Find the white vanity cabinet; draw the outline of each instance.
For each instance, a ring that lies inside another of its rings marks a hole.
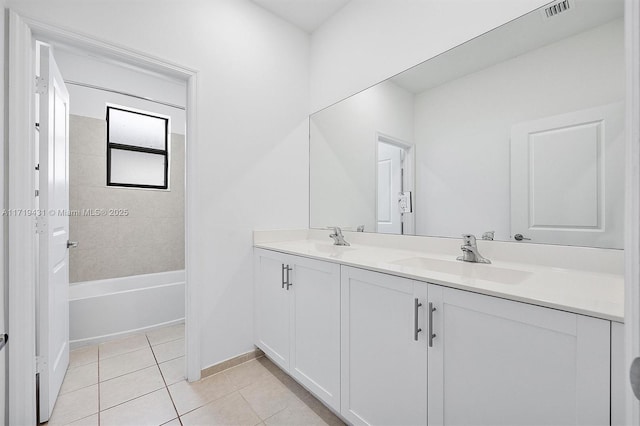
[[[436,336],[429,350],[429,398],[428,409],[429,425],[459,425],[463,424],[484,425],[604,425],[610,423],[610,322],[599,319],[429,284],[428,297],[436,309],[433,313],[433,331]]]
[[[622,422],[625,377],[622,350],[622,327],[605,320],[432,284],[359,268],[255,248],[255,343],[277,364],[352,424],[387,425],[604,425]]]
[[[255,344],[283,369],[336,411],[340,411],[340,265],[266,250],[254,249],[255,297],[254,310],[255,332]]]
[[[391,425],[424,425],[427,421],[427,355],[426,332],[418,332],[418,340],[414,340],[416,331],[425,328],[424,305],[417,308],[417,330],[416,327],[416,300],[426,300],[426,286],[417,288],[411,280],[354,268],[342,266],[342,416],[352,424]]]

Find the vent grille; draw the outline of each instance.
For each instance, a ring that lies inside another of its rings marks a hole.
[[[544,9],[545,14],[547,18],[550,18],[564,12],[568,11],[571,7],[569,0],[563,0]]]

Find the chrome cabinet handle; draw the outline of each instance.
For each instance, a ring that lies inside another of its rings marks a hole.
[[[428,346],[433,348],[433,340],[436,336],[436,335],[433,331],[433,312],[437,309],[434,307],[432,302],[428,302],[429,320],[429,331],[428,329],[429,337]]]
[[[283,290],[286,284],[285,277],[285,264],[282,264],[282,280],[281,278],[282,285],[281,287]]]
[[[423,331],[422,330],[419,326],[419,314],[418,310],[422,305],[422,303],[420,303],[418,298],[414,298],[414,341],[418,341],[418,334]]]
[[[292,269],[288,264],[285,269],[286,269],[287,273],[286,274],[286,284],[287,288],[285,289],[289,290],[290,287],[294,285],[290,282],[290,272]]]

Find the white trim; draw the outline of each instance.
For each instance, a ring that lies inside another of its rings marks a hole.
[[[187,88],[186,147],[186,153],[185,228],[186,241],[185,246],[185,265],[186,299],[185,315],[186,325],[185,329],[186,359],[186,378],[191,382],[201,379],[201,335],[200,312],[200,282],[194,273],[196,266],[197,240],[196,235],[198,231],[195,227],[199,206],[197,198],[197,183],[198,183],[196,166],[198,157],[197,152],[198,143],[197,116],[196,112],[198,85],[197,73],[193,72],[188,79]]]
[[[187,81],[186,184],[185,216],[186,318],[186,368],[188,381],[200,379],[200,337],[199,304],[200,284],[194,273],[196,239],[192,237],[196,215],[195,184],[198,176],[195,149],[197,142],[197,109],[196,93],[198,72],[129,48],[100,41],[88,36],[65,30],[21,16],[10,9],[9,50],[9,115],[8,126],[9,168],[9,200],[7,208],[32,209],[34,204],[34,149],[33,112],[34,84],[30,77],[34,74],[32,51],[32,44],[35,36],[44,38],[49,41],[60,42],[103,55],[109,58],[156,71]],[[9,333],[12,341],[8,346],[10,367],[9,372],[9,424],[35,424],[35,332],[35,262],[36,254],[34,232],[35,221],[30,217],[11,217],[9,221],[9,301]]]
[[[35,240],[35,221],[33,217],[23,216],[10,216],[8,230],[8,279],[9,333],[11,341],[8,345],[9,378],[8,401],[9,424],[19,424],[30,425],[36,423],[35,385],[36,366],[35,361],[35,335],[36,327],[35,304],[36,257]],[[9,17],[9,45],[8,142],[8,209],[32,209],[35,203],[34,142],[34,132],[33,109],[35,86],[31,30],[18,14],[10,10]]]
[[[625,377],[628,377],[628,372],[632,361],[635,357],[640,356],[640,3],[636,0],[625,0],[625,46],[627,86],[626,113],[627,138],[626,143],[626,168],[625,269]],[[633,395],[627,382],[625,387],[626,391],[626,424],[640,424],[640,406],[637,399]]]

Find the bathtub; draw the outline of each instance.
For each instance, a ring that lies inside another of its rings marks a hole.
[[[182,270],[84,282],[70,285],[69,296],[70,344],[72,348],[106,341],[129,334],[159,327],[183,322],[185,307],[185,271]]]

